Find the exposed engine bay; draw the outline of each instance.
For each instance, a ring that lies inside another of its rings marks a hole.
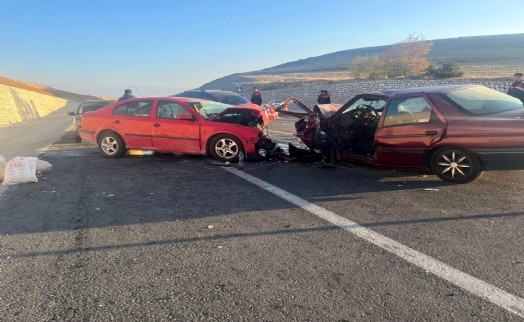
[[[372,158],[375,152],[374,139],[380,116],[381,111],[385,104],[384,100],[367,100],[361,99],[350,105],[330,104],[316,105],[312,110],[295,100],[291,101],[308,113],[287,113],[281,110],[281,114],[290,114],[301,118],[295,124],[297,135],[313,153],[319,154],[328,162],[336,162],[337,160],[354,159],[354,156],[366,158]]]
[[[230,109],[224,114],[218,115],[212,120],[219,122],[229,123],[258,128],[262,130],[264,129],[264,122],[263,118],[259,112],[257,116],[257,112],[249,109],[242,109],[238,108],[236,109]]]

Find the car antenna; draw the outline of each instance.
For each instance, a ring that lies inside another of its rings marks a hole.
[[[138,90],[137,86],[134,86],[134,87],[138,93],[139,93],[141,97],[143,97],[142,93]]]

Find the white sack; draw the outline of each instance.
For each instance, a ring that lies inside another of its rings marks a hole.
[[[2,182],[4,178],[4,174],[6,162],[6,159],[2,156],[0,156],[0,182]]]
[[[38,172],[42,173],[46,173],[51,171],[53,166],[48,162],[43,160],[37,160],[36,168],[37,174]]]
[[[4,179],[2,185],[13,185],[23,183],[38,182],[38,179],[36,175],[36,171],[37,157],[16,157],[6,163],[5,170]]]

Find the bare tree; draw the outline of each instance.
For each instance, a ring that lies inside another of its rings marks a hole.
[[[394,45],[382,55],[389,77],[399,77],[418,76],[423,75],[430,64],[430,61],[423,57],[431,51],[433,44],[425,39],[423,35],[410,34],[407,39]]]
[[[352,70],[356,78],[378,78],[399,77],[420,76],[424,74],[431,62],[423,57],[431,51],[432,43],[425,40],[423,35],[410,34],[407,39],[392,46],[390,49],[383,53],[371,56],[361,56],[352,60]]]
[[[352,70],[354,74],[355,78],[359,79],[364,78],[387,78],[387,74],[386,74],[383,61],[379,55],[374,55],[372,56],[360,56],[352,60]]]

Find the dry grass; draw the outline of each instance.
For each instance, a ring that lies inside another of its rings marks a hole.
[[[19,88],[39,93],[51,96],[55,96],[50,92],[46,90],[47,88],[46,86],[35,84],[24,82],[16,80],[3,77],[0,77],[0,84],[6,85],[7,86]]]
[[[0,77],[0,84],[11,87],[16,88],[27,90],[38,93],[43,94],[54,97],[80,102],[85,100],[100,99],[117,100],[111,97],[85,95],[81,94],[73,93],[52,88],[47,87],[43,85],[35,84],[30,83],[8,78],[4,77]]]
[[[252,81],[245,83],[249,84],[290,83],[314,81],[341,81],[354,79],[353,74],[349,71],[341,71],[339,72],[323,72],[301,73],[295,73],[271,75],[244,75],[244,77],[248,78]],[[467,79],[472,79],[476,78],[483,79],[495,79],[506,78],[511,79],[513,74],[519,71],[524,73],[524,65],[467,65],[461,67],[465,73],[462,78]]]
[[[99,99],[104,100],[117,100],[117,98],[111,97],[101,96],[97,96]]]
[[[469,66],[463,66],[463,69],[465,72],[464,78],[480,78],[487,79],[507,78],[511,79],[515,72],[524,72],[524,65],[473,65]]]

